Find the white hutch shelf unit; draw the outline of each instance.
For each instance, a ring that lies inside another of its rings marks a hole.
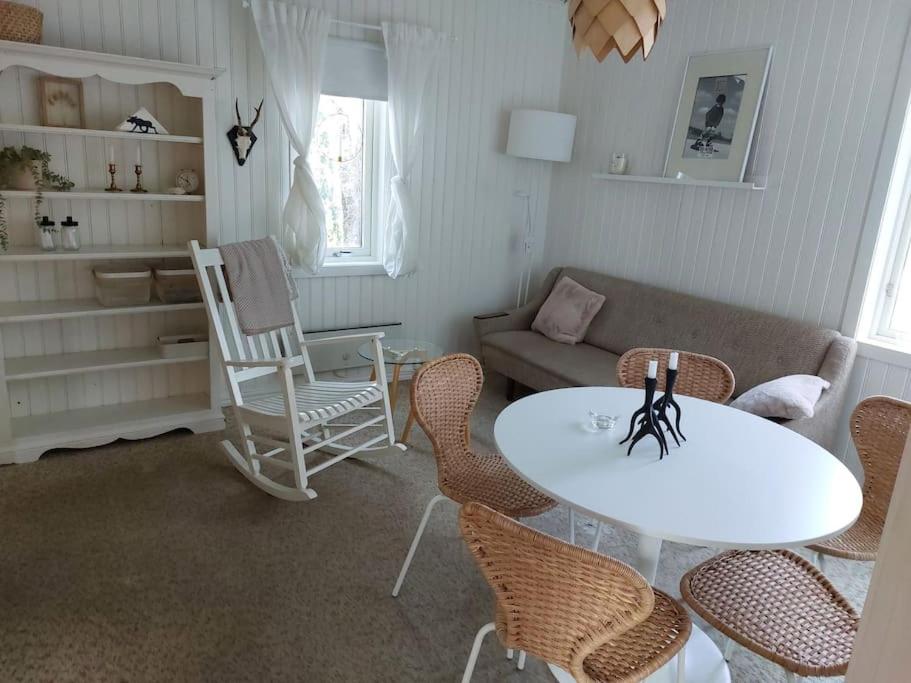
[[[121,438],[144,438],[182,427],[200,433],[224,428],[218,389],[220,378],[213,345],[208,354],[164,359],[154,344],[158,335],[200,332],[208,327],[202,304],[165,304],[155,300],[140,306],[105,308],[95,300],[91,271],[94,264],[130,260],[148,264],[188,256],[187,241],[197,238],[209,246],[217,244],[217,183],[213,181],[216,161],[215,84],[221,70],[168,62],[0,40],[0,147],[28,145],[51,153],[51,167],[76,183],[72,192],[45,192],[41,212],[59,223],[68,215],[80,222],[81,249],[76,252],[45,252],[39,249],[33,216],[35,192],[1,190],[10,234],[10,249],[0,252],[0,464],[35,461],[49,449],[100,445]],[[37,82],[41,74],[82,80],[85,128],[41,126]],[[111,130],[141,106],[146,108],[174,134],[142,134]],[[118,165],[117,182],[126,191],[136,182],[131,169],[140,149],[147,193],[106,192],[110,154]],[[165,193],[181,168],[194,168],[201,178],[198,193],[180,196]]]

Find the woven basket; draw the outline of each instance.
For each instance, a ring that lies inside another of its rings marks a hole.
[[[41,11],[25,5],[5,0],[0,0],[0,39],[28,43],[40,43],[42,38],[43,15]]]

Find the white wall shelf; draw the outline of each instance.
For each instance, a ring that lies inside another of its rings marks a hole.
[[[201,137],[192,136],[147,134],[134,133],[122,131],[113,131],[45,126],[26,124],[0,123],[0,131],[18,132],[26,134],[36,134],[69,135],[87,137],[94,137],[114,139],[126,139],[140,141],[194,144],[202,144],[203,140]]]
[[[103,190],[96,190],[92,191],[46,191],[42,193],[45,200],[61,199],[78,200],[82,199],[93,200],[117,200],[140,201],[180,202],[202,202],[206,200],[203,195],[189,194],[181,195],[149,192],[145,193],[134,193],[127,190],[120,192],[107,192]],[[20,198],[30,199],[36,197],[36,192],[19,190],[5,190],[0,193],[7,199]]]
[[[751,182],[739,182],[693,179],[695,178],[680,179],[655,176],[641,176],[601,173],[594,173],[591,178],[598,180],[669,185],[720,188],[761,191],[767,188]]]
[[[17,261],[28,262],[41,261],[106,260],[129,259],[155,259],[189,257],[189,251],[184,245],[144,246],[135,245],[111,246],[83,246],[79,251],[45,251],[37,247],[11,247],[5,252],[0,251],[0,262]]]
[[[0,323],[13,323],[74,318],[89,316],[100,316],[147,313],[182,310],[203,309],[203,303],[164,304],[154,300],[146,304],[124,307],[104,307],[96,299],[66,299],[45,301],[0,303]]]
[[[208,355],[200,355],[171,358],[163,358],[158,347],[114,349],[6,359],[6,378],[15,381],[69,375],[90,372],[203,361],[208,359]]]

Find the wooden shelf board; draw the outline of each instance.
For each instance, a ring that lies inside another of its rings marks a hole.
[[[211,411],[208,394],[195,394],[96,407],[68,410],[41,415],[13,418],[11,424],[14,439],[18,440],[57,436],[65,441],[75,443],[87,432],[100,428],[107,429],[121,427],[128,423],[134,428],[146,423],[174,420],[183,415]]]
[[[604,173],[596,173],[592,175],[593,179],[600,180],[640,183],[660,184],[682,186],[706,187],[761,191],[767,188],[751,182],[741,182],[706,180],[692,178],[682,179],[653,176],[640,176]]]
[[[45,251],[37,247],[12,247],[6,252],[0,251],[0,262],[7,261],[54,261],[87,260],[140,259],[152,259],[188,257],[190,253],[186,245],[142,246],[133,245],[117,246],[104,245],[106,246],[84,246],[78,251]]]
[[[174,358],[163,358],[158,347],[140,348],[116,349],[14,358],[6,360],[6,380],[23,380],[83,373],[88,372],[205,361],[208,355],[198,355]]]
[[[203,202],[205,199],[204,195],[176,195],[150,192],[144,193],[133,193],[126,190],[119,192],[107,192],[103,190],[95,191],[43,191],[43,196],[46,200],[57,199],[63,199],[76,200],[80,199],[97,200],[119,200],[175,202]],[[30,199],[36,197],[36,192],[19,190],[3,190],[2,194],[6,199],[21,198]]]
[[[59,319],[77,317],[148,313],[179,310],[202,309],[203,303],[166,304],[156,301],[141,305],[122,307],[104,307],[95,299],[73,299],[71,300],[62,300],[27,302],[16,302],[0,303],[0,323],[9,323]]]
[[[20,132],[27,134],[50,134],[119,139],[127,139],[141,141],[163,142],[197,144],[202,144],[203,138],[194,136],[143,134],[120,131],[112,131],[46,126],[26,124],[0,123],[0,131]]]

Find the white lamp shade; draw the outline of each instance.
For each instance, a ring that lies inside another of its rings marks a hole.
[[[506,153],[512,156],[550,161],[569,162],[571,158],[576,121],[576,116],[555,112],[536,110],[518,109],[511,112]]]

